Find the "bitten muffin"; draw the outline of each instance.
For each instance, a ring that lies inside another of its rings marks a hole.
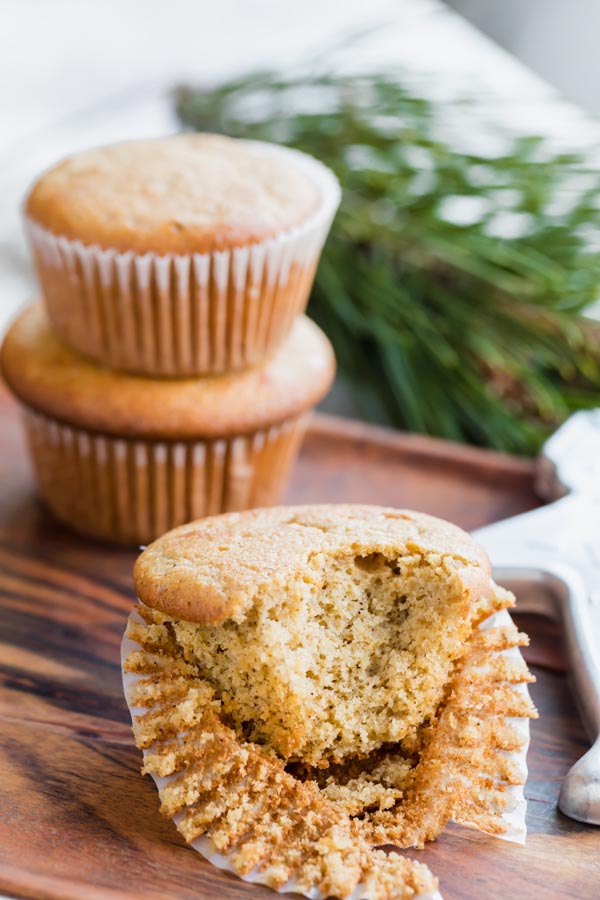
[[[137,745],[145,751],[144,770],[158,779],[162,812],[174,818],[180,832],[209,856],[217,851],[236,872],[276,887],[346,897],[363,884],[357,896],[410,898],[435,891],[435,880],[422,865],[371,849],[379,845],[420,846],[436,837],[450,819],[502,836],[510,832],[506,814],[524,806],[521,788],[527,774],[521,757],[529,734],[519,725],[535,714],[525,686],[532,679],[516,647],[526,642],[505,612],[515,599],[491,581],[489,560],[481,547],[458,527],[423,514],[379,507],[340,505],[256,510],[193,522],[172,531],[148,547],[135,563],[134,579],[140,605],[130,618],[123,649],[125,691],[132,711]]]
[[[0,355],[2,375],[21,403],[34,468],[43,498],[60,520],[89,535],[124,543],[145,543],[178,524],[200,516],[277,502],[306,425],[307,412],[328,392],[336,366],[330,344],[314,323],[301,316],[277,353],[257,367],[238,374],[188,379],[152,379],[119,373],[97,366],[70,350],[53,332],[41,302],[27,308],[8,331]]]
[[[26,228],[53,327],[68,345],[87,356],[110,367],[150,375],[191,375],[237,370],[253,365],[279,346],[306,305],[321,250],[340,198],[339,186],[332,173],[318,161],[290,148],[208,134],[181,134],[161,139],[124,143],[84,152],[66,159],[38,178],[25,201]]]

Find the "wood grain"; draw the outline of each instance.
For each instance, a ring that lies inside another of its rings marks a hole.
[[[32,900],[147,900],[199,898],[272,898],[266,887],[250,886],[214,868],[183,844],[174,827],[160,817],[154,783],[139,775],[140,756],[134,748],[120,683],[119,645],[125,619],[134,601],[130,573],[135,553],[85,542],[54,522],[39,503],[32,484],[14,403],[0,392],[0,891]],[[527,900],[596,900],[600,895],[600,831],[567,820],[555,811],[560,779],[588,744],[566,682],[559,634],[552,624],[529,616],[527,624],[534,638],[529,658],[543,663],[533,693],[542,717],[534,724],[528,785],[530,838],[523,849],[453,826],[439,840],[420,854],[440,877],[445,900],[493,900],[515,896]],[[288,496],[294,502],[357,500],[408,506],[443,515],[469,528],[536,506],[530,462],[329,418],[317,418],[308,436]]]

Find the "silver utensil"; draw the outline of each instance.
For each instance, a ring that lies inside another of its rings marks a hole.
[[[600,825],[600,410],[576,413],[547,441],[538,460],[536,487],[541,496],[552,502],[545,506],[477,530],[474,534],[490,554],[496,581],[514,592],[517,598],[516,612],[534,612],[553,615],[562,622],[576,699],[593,741],[591,748],[574,764],[563,781],[559,798],[559,808],[565,815],[588,824]]]

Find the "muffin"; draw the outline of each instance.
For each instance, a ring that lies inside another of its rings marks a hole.
[[[515,840],[524,838],[524,764],[529,718],[535,714],[525,685],[532,680],[517,647],[526,642],[506,612],[515,598],[492,582],[487,554],[470,536],[446,522],[414,512],[356,505],[262,509],[214,517],[177,528],[148,547],[135,563],[134,580],[140,605],[129,621],[122,652],[125,692],[131,709],[137,746],[144,751],[144,770],[158,781],[162,812],[173,819],[185,839],[219,864],[280,890],[298,890],[314,896],[411,898],[435,892],[436,881],[422,864],[372,848],[387,844],[416,848],[437,837],[449,820]]]
[[[25,224],[53,328],[69,346],[99,363],[136,374],[179,376],[219,373],[251,367],[277,348],[289,332],[295,317],[304,311],[323,244],[341,195],[334,175],[317,160],[289,148],[209,134],[182,134],[161,139],[124,143],[84,152],[67,159],[40,176],[25,201]]]
[[[305,427],[308,411],[329,390],[335,367],[331,346],[318,327],[301,316],[279,350],[256,368],[238,374],[186,379],[152,379],[119,373],[99,367],[73,352],[53,332],[41,302],[27,308],[8,331],[0,355],[0,365],[4,378],[22,405],[30,450],[41,493],[54,514],[65,523],[89,535],[124,543],[145,543],[178,524],[200,516],[277,502]]]

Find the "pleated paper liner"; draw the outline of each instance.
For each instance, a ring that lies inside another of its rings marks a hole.
[[[340,188],[333,174],[319,162],[290,148],[273,148],[273,152],[291,155],[319,187],[322,201],[317,211],[303,223],[263,242],[229,250],[185,255],[124,252],[87,245],[53,233],[27,217],[25,225],[52,325],[59,336],[73,349],[111,368],[154,376],[181,376],[215,374],[243,369],[258,363],[281,344],[296,317],[306,308],[319,257],[340,199]]]
[[[529,741],[529,717],[534,714],[526,684],[529,676],[518,647],[523,642],[506,609],[489,617],[475,634],[430,742],[413,771],[432,772],[431,782],[413,779],[421,796],[408,796],[402,841],[397,839],[402,816],[374,822],[352,820],[323,797],[314,783],[303,783],[284,770],[283,764],[256,745],[242,744],[211,707],[209,684],[193,674],[193,669],[153,644],[156,634],[144,621],[152,611],[142,607],[131,614],[121,650],[124,689],[138,745],[144,750],[144,770],[152,775],[161,796],[163,814],[169,815],[190,845],[215,865],[282,892],[298,892],[316,900],[331,896],[376,900],[439,897],[437,881],[423,865],[405,857],[372,848],[385,843],[413,847],[438,834],[449,819],[511,841],[524,843],[526,806],[523,789],[527,774],[525,759]],[[157,690],[163,695],[163,703],[152,702]],[[420,806],[425,812],[421,822],[417,814]]]
[[[56,517],[66,524],[87,535],[122,544],[146,544],[173,527],[204,516],[253,507],[273,505],[279,500],[308,421],[305,414],[248,434],[219,439],[165,442],[139,439],[127,440],[71,427],[24,407],[23,417],[35,473],[42,496]]]

